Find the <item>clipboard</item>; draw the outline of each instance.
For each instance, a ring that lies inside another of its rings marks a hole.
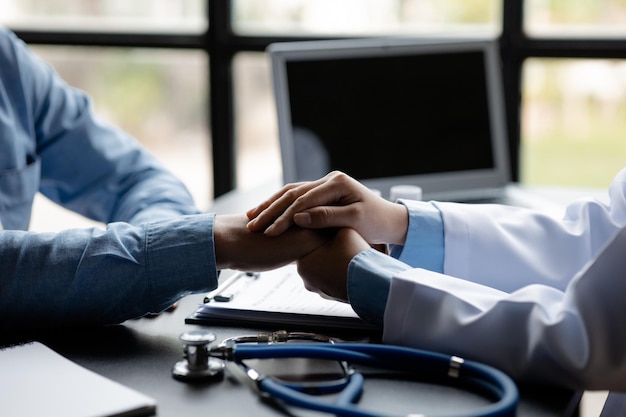
[[[257,273],[236,272],[226,280],[215,290],[206,295],[203,303],[190,315],[184,321],[189,324],[218,325],[242,325],[265,328],[276,325],[283,329],[335,330],[339,329],[369,332],[380,331],[379,328],[359,318],[349,304],[323,298],[318,294],[306,290],[294,263],[274,270]]]

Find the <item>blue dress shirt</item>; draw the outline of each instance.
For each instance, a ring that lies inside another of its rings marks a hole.
[[[359,316],[368,321],[382,326],[392,275],[407,269],[419,267],[437,272],[443,272],[444,242],[444,236],[443,223],[440,211],[430,203],[410,200],[401,200],[397,202],[406,205],[409,215],[409,225],[405,245],[390,245],[390,257],[374,249],[370,249],[359,254],[350,263],[348,273],[348,295],[350,303]]]
[[[12,32],[0,27],[0,226],[0,327],[74,325],[101,323],[115,323],[150,312],[162,311],[186,293],[212,290],[217,284],[213,242],[213,215],[199,213],[186,187],[140,146],[132,137],[98,119],[93,113],[86,95],[68,85],[47,65],[34,56]],[[106,229],[69,230],[58,233],[27,232],[34,195],[38,192],[69,209],[106,224]]]

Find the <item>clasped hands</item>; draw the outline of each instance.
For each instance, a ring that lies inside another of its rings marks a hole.
[[[261,204],[249,210],[245,216],[217,216],[215,229],[218,266],[242,270],[256,270],[271,269],[296,261],[298,270],[306,288],[326,298],[347,302],[347,274],[349,264],[354,257],[374,244],[404,244],[408,226],[408,214],[406,208],[402,205],[385,200],[356,180],[339,171],[334,171],[316,181],[288,184]],[[241,240],[235,233],[228,236],[221,233],[233,229],[232,227],[218,227],[223,222],[228,222],[242,233],[249,234]],[[230,244],[218,245],[225,239],[230,239]],[[219,265],[223,259],[228,259],[229,263]],[[238,227],[245,221],[244,232]],[[223,253],[233,249],[237,253]]]

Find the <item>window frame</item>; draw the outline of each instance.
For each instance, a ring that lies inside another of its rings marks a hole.
[[[204,33],[194,34],[80,31],[38,30],[15,29],[15,33],[27,43],[43,45],[102,46],[152,48],[194,49],[206,52],[209,58],[209,97],[210,109],[207,128],[210,132],[213,167],[214,197],[218,197],[236,188],[237,180],[233,72],[233,59],[238,52],[263,52],[271,42],[330,39],[323,36],[256,36],[236,34],[232,27],[232,0],[207,0],[208,26]],[[626,59],[626,38],[570,37],[552,37],[528,36],[524,31],[524,0],[502,0],[502,31],[499,37],[501,49],[503,78],[510,150],[511,172],[514,181],[519,181],[521,132],[522,86],[522,72],[524,61],[528,58],[571,58]]]

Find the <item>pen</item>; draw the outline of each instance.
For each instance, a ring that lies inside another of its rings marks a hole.
[[[205,296],[203,302],[208,303],[212,301],[219,302],[228,302],[233,300],[237,292],[238,292],[249,283],[257,279],[261,274],[257,272],[239,272],[229,278],[221,285],[217,289],[212,291]],[[245,282],[241,279],[248,278]]]

